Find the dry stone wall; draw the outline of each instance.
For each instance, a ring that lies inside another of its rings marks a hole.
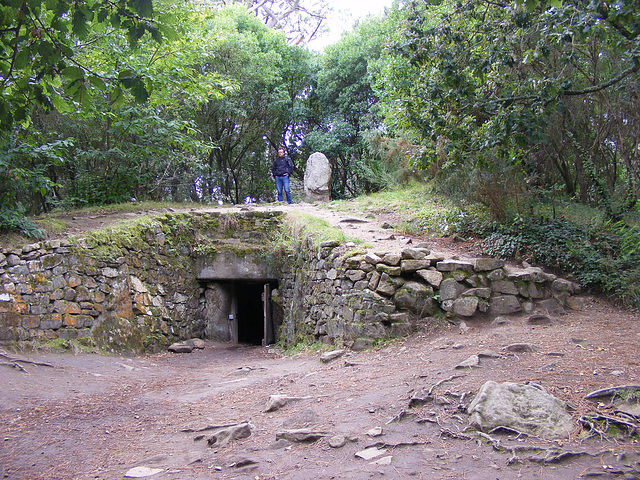
[[[554,314],[560,313],[572,295],[579,292],[579,286],[536,267],[510,268],[502,260],[491,258],[477,258],[469,260],[447,258],[431,253],[426,247],[405,248],[397,252],[376,251],[360,252],[353,244],[341,245],[336,242],[326,242],[315,247],[309,238],[303,242],[303,253],[288,275],[284,275],[280,290],[276,294],[276,300],[283,308],[284,323],[281,336],[289,343],[304,340],[319,340],[329,343],[343,343],[356,348],[370,346],[375,339],[409,334],[418,323],[432,321],[431,317],[442,314],[462,318],[483,314],[496,316],[538,309]]]
[[[179,339],[203,336],[206,330],[205,288],[197,279],[196,266],[200,257],[231,248],[237,253],[247,241],[261,241],[279,220],[279,215],[247,213],[233,215],[205,214],[164,214],[118,230],[87,237],[45,241],[0,253],[0,341],[87,338],[102,347],[116,351],[143,351],[167,345]]]
[[[281,223],[282,212],[265,213],[247,212],[243,214],[166,214],[143,221],[112,234],[43,242],[0,253],[0,341],[86,338],[107,349],[137,351],[153,349],[184,339],[211,335],[211,306],[207,306],[207,288],[198,279],[198,266],[203,258],[227,258],[219,252],[232,251],[236,257],[264,250],[265,241]],[[367,347],[377,339],[408,335],[421,322],[433,321],[433,316],[446,315],[467,318],[480,314],[499,315],[539,309],[554,313],[563,308],[580,289],[577,285],[535,267],[515,269],[492,257],[463,260],[435,255],[421,245],[396,251],[362,251],[351,243],[325,242],[317,246],[310,237],[300,241],[292,257],[272,255],[273,267],[277,273],[280,287],[273,292],[275,325],[281,325],[277,338],[290,345],[302,340],[346,344],[354,348]],[[255,256],[266,261],[268,254]]]

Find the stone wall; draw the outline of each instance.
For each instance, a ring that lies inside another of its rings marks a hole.
[[[539,309],[552,313],[564,307],[579,286],[534,267],[514,270],[498,259],[480,258],[465,261],[441,258],[420,245],[395,252],[362,251],[352,243],[324,242],[317,246],[311,238],[302,239],[291,256],[266,251],[267,239],[280,224],[282,213],[247,212],[238,214],[199,213],[159,215],[116,230],[105,231],[84,237],[34,243],[15,250],[0,252],[0,341],[87,338],[106,349],[135,351],[152,350],[177,340],[195,337],[216,337],[215,318],[227,318],[230,300],[206,286],[213,278],[197,279],[206,259],[227,258],[224,251],[251,262],[272,262],[267,271],[275,272],[280,289],[273,291],[274,325],[281,325],[277,339],[289,344],[304,340],[343,343],[353,347],[370,345],[375,339],[408,335],[419,324],[441,314],[465,318],[480,314],[499,315]]]
[[[369,346],[376,338],[395,337],[409,334],[419,322],[433,321],[432,316],[441,314],[464,318],[486,313],[495,316],[539,309],[552,314],[559,313],[567,303],[571,295],[579,292],[579,286],[536,267],[517,269],[506,266],[504,261],[491,258],[477,258],[470,260],[445,259],[441,256],[432,254],[425,247],[407,248],[397,252],[361,252],[353,245],[340,245],[334,242],[325,242],[314,248],[312,239],[306,239],[301,246],[302,251],[289,273],[284,275],[275,298],[282,309],[284,324],[281,334],[288,343],[304,340],[318,340],[330,343],[343,342],[352,347]]]
[[[238,214],[179,214],[167,213],[113,230],[107,230],[85,237],[36,243],[12,250],[0,252],[0,340],[67,339],[87,337],[102,347],[116,351],[140,351],[166,345],[178,339],[205,336],[207,329],[205,287],[197,280],[196,265],[200,257],[228,249],[238,252],[262,248],[263,241],[278,223],[280,214],[246,212]]]

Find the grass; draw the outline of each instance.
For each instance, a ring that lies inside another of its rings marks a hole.
[[[330,203],[328,207],[339,211],[358,212],[377,216],[382,215],[389,215],[394,217],[396,223],[395,228],[405,234],[418,235],[446,236],[454,233],[459,230],[463,220],[471,215],[483,218],[487,215],[483,208],[477,205],[462,204],[441,194],[434,193],[428,184],[415,183],[406,187],[362,196],[351,200],[335,201]]]
[[[290,232],[281,240],[291,240],[296,241],[307,236],[311,237],[316,245],[326,241],[337,241],[341,243],[348,241],[352,241],[356,242],[356,240],[346,236],[341,230],[332,226],[326,221],[308,214],[293,211],[288,213],[287,217],[289,221]]]

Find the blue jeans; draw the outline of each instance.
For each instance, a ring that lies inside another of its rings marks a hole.
[[[276,184],[277,194],[278,201],[283,201],[283,190],[285,191],[287,203],[291,204],[292,202],[290,190],[289,176],[276,176],[275,179]]]

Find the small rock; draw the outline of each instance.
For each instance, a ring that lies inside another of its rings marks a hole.
[[[323,353],[320,357],[320,361],[323,363],[328,363],[333,360],[340,357],[345,354],[345,350],[333,350],[335,351],[331,351]]]
[[[343,447],[346,443],[347,439],[344,436],[338,435],[331,437],[328,441],[329,446],[332,448],[339,448]]]
[[[229,465],[230,468],[241,468],[249,465],[253,465],[258,463],[258,462],[250,458],[242,456],[235,456],[231,458],[231,462]]]
[[[471,355],[471,356],[459,364],[454,368],[458,369],[469,368],[478,367],[479,365],[479,359],[478,355]]]
[[[294,397],[283,395],[271,395],[266,403],[264,411],[269,412],[275,411],[285,406],[290,403],[301,400],[303,397]]]
[[[478,353],[478,357],[481,358],[498,358],[502,356],[498,353],[491,350],[483,350]]]
[[[248,423],[242,423],[231,427],[225,428],[217,432],[208,439],[208,445],[211,446],[215,445],[216,447],[227,445],[230,441],[248,438],[251,434],[252,425]]]
[[[514,353],[529,353],[538,351],[538,347],[532,344],[522,343],[515,343],[504,347],[504,350]]]
[[[392,457],[393,456],[386,456],[379,459],[369,463],[372,465],[376,465],[381,466],[391,465]]]
[[[327,436],[326,432],[315,431],[308,429],[296,429],[292,430],[283,430],[276,433],[276,440],[283,439],[296,443],[300,443],[313,442]]]
[[[387,452],[387,449],[380,449],[376,447],[371,447],[364,450],[355,453],[355,457],[361,458],[365,460],[371,460],[380,456]]]
[[[284,429],[300,429],[307,428],[320,422],[320,416],[314,411],[310,409],[307,409],[303,411],[284,421],[282,425]]]
[[[201,339],[197,338],[193,338],[184,342],[184,344],[185,344],[194,348],[195,349],[204,349],[205,347],[205,341]]]
[[[500,326],[509,324],[509,319],[506,317],[502,316],[498,316],[493,320],[492,325],[498,325]]]
[[[190,353],[193,351],[194,347],[182,342],[178,342],[173,344],[168,347],[168,350],[175,353]]]
[[[141,466],[139,467],[135,467],[127,471],[124,475],[125,478],[143,478],[152,476],[157,474],[163,472],[163,469],[152,468]]]
[[[381,427],[375,427],[366,432],[366,435],[373,437],[381,436],[383,433],[383,431]]]
[[[531,316],[527,319],[527,323],[531,325],[550,325],[554,322],[551,318],[546,315],[540,314],[536,314]]]

